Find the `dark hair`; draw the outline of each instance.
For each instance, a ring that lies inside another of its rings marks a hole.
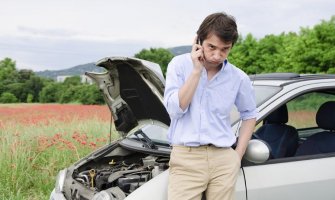
[[[197,32],[198,37],[202,43],[210,34],[214,34],[220,38],[223,42],[230,42],[234,45],[238,38],[238,34],[236,22],[234,17],[223,12],[219,12],[221,13],[214,13],[206,17],[202,23],[201,24]]]

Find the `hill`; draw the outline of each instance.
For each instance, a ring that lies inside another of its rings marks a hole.
[[[86,71],[97,72],[102,72],[104,71],[103,68],[98,67],[93,63],[86,63],[88,64],[83,64],[72,67],[67,69],[59,70],[48,70],[35,72],[35,74],[42,77],[49,78],[56,80],[57,76],[70,76],[83,75]],[[169,48],[172,54],[177,55],[183,54],[191,51],[191,46],[179,46],[177,47]]]
[[[85,64],[79,65],[66,69],[60,70],[48,70],[35,72],[35,74],[42,77],[49,78],[56,80],[57,76],[64,76],[71,75],[69,76],[83,75],[86,71],[97,72],[102,72],[104,71],[103,68],[98,67],[93,63],[89,63]]]
[[[192,46],[190,45],[186,46],[182,46],[174,47],[169,49],[173,55],[174,53],[175,57],[176,55],[180,55],[186,53],[191,52],[191,50]]]

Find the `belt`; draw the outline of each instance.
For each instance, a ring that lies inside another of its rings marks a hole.
[[[215,148],[215,145],[211,143],[207,144],[201,145],[199,146],[214,146]]]

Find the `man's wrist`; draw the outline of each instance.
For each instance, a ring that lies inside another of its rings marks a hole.
[[[195,68],[192,70],[192,74],[199,76],[201,75],[202,69],[198,69]]]

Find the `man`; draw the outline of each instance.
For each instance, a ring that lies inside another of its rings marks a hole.
[[[177,56],[169,63],[166,79],[166,85],[164,97],[164,103],[172,121],[167,135],[173,148],[171,154],[168,193],[168,200],[200,200],[204,192],[208,200],[229,200],[233,199],[236,181],[241,161],[255,126],[257,112],[253,89],[249,78],[245,73],[228,62],[227,58],[231,49],[238,38],[237,26],[233,17],[223,13],[214,13],[205,18],[197,32],[197,36],[194,40],[191,53]],[[231,128],[230,121],[230,114],[234,104],[237,108],[243,120],[239,132],[239,139],[235,150],[230,147],[236,142],[236,137]]]

